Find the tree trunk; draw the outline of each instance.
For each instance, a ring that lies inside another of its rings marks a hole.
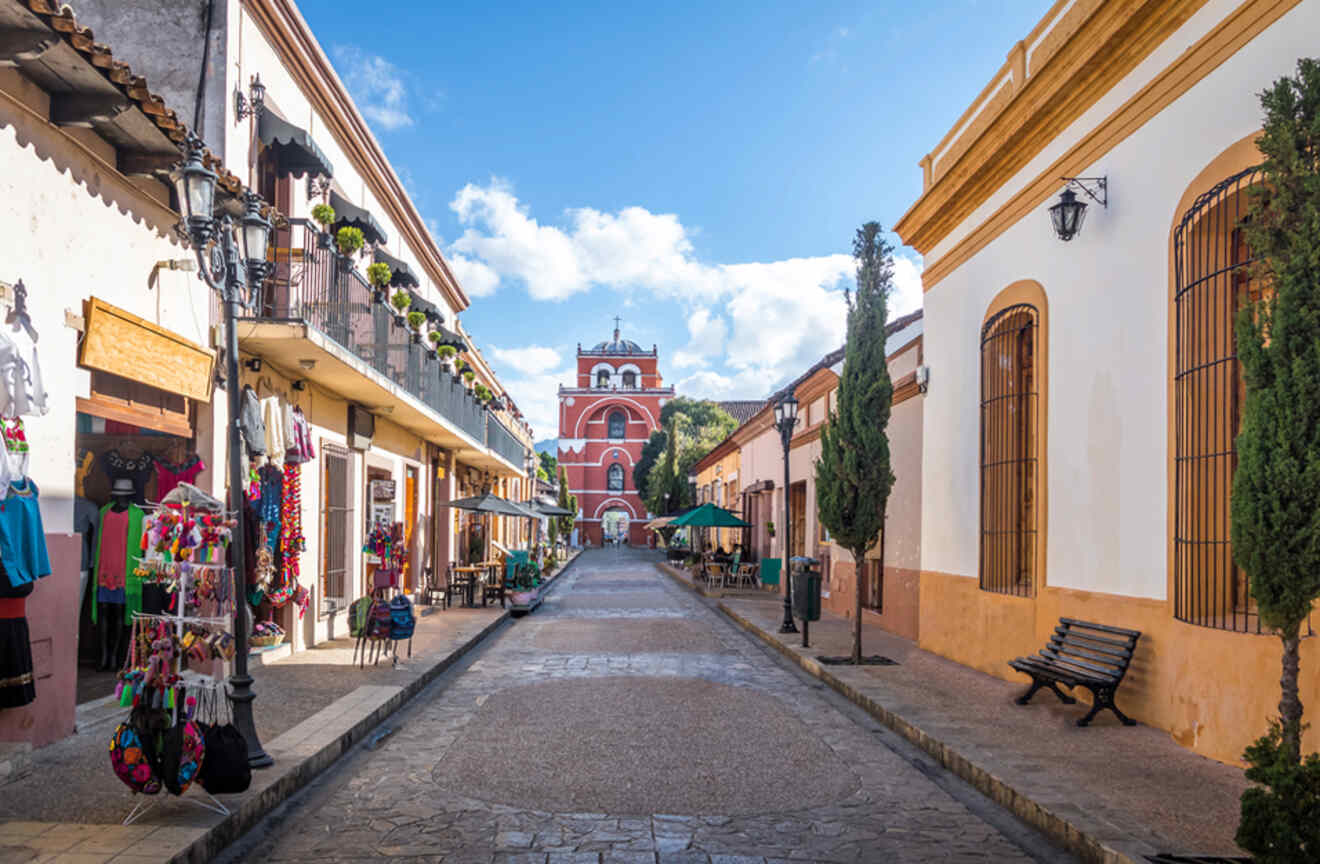
[[[1283,735],[1281,745],[1287,753],[1291,762],[1296,763],[1300,762],[1300,741],[1302,724],[1303,706],[1299,697],[1299,625],[1294,624],[1280,637],[1283,644],[1282,672],[1280,681],[1281,689],[1281,700],[1279,704]]]
[[[855,578],[853,635],[851,660],[853,664],[860,665],[862,656],[862,628],[863,578],[865,549],[853,550]]]

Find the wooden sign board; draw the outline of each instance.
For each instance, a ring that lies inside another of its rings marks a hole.
[[[215,356],[213,352],[155,324],[94,297],[85,304],[86,328],[78,362],[83,367],[102,371],[201,402],[209,402],[211,397]]]

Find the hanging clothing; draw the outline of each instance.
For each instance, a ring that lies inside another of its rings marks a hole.
[[[111,574],[119,573],[121,557],[124,576],[123,584],[125,611],[126,615],[142,611],[142,577],[135,573],[143,556],[142,543],[144,511],[135,504],[131,503],[123,513],[128,517],[124,522],[116,518],[109,525],[106,518],[113,512],[113,504],[107,504],[100,511],[101,526],[97,534],[96,569],[96,582],[99,594],[102,583],[102,569],[108,567]],[[98,618],[95,603],[92,608],[94,623]],[[107,542],[111,530],[115,531],[116,537]]]
[[[291,459],[297,463],[304,463],[315,459],[316,455],[313,443],[310,424],[300,407],[294,407],[291,412],[293,427],[293,444],[286,456],[286,462]]]
[[[0,572],[0,709],[14,708],[29,704],[35,700],[35,679],[31,651],[29,627],[25,615],[26,597],[32,593],[35,584],[30,582],[15,586],[11,585],[8,575]]]
[[[181,483],[193,484],[197,476],[207,467],[199,455],[194,454],[179,466],[158,458],[154,458],[157,474],[157,500],[161,499]]]
[[[145,490],[154,468],[154,460],[150,454],[144,453],[137,457],[130,458],[122,455],[115,448],[104,453],[102,457],[102,467],[113,483],[116,479],[127,478],[132,482],[134,491],[133,500],[135,504],[145,503]]]
[[[36,344],[24,331],[13,332],[0,329],[0,416],[15,417],[22,415],[43,415],[47,413],[47,394],[43,384],[38,360]]]
[[[96,535],[100,521],[100,512],[94,502],[82,497],[76,497],[74,509],[74,531],[82,536],[80,570],[85,571],[92,569],[95,559],[95,547]]]
[[[280,398],[276,396],[271,396],[261,400],[262,418],[265,429],[265,448],[266,456],[270,463],[279,468],[283,467],[285,451],[285,444],[283,426],[283,410]]]
[[[30,453],[21,418],[16,417],[10,418],[0,417],[0,438],[3,442],[3,448],[0,448],[0,501],[7,495],[10,483],[21,481],[27,477]]]
[[[85,451],[75,469],[75,494],[79,497],[85,497],[85,481],[95,466],[95,455],[90,451]]]
[[[266,451],[266,430],[263,422],[261,402],[254,390],[249,386],[245,386],[241,395],[240,420],[240,429],[245,443],[250,454],[255,457],[265,455]]]
[[[102,558],[97,567],[98,602],[119,605],[125,604],[125,593],[129,515],[129,510],[117,511],[110,507],[102,517],[103,539],[101,545]]]
[[[305,540],[302,529],[301,516],[301,500],[300,465],[296,463],[286,464],[284,469],[281,513],[283,522],[281,542],[282,546],[282,570],[287,585],[292,589],[296,589],[300,575],[300,557],[305,548]]]
[[[11,584],[16,586],[42,578],[51,573],[39,504],[39,490],[34,482],[28,480],[11,484],[5,501],[0,504],[0,559]]]

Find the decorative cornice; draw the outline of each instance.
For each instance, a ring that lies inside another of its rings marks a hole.
[[[1066,12],[1058,2],[1045,18],[1054,25],[1036,42],[1025,61],[1017,48],[964,116],[941,145],[921,162],[924,175],[930,179],[922,195],[893,227],[904,242],[927,255],[933,248],[1184,23],[1207,1],[1203,0],[1075,0]]]
[[[347,156],[413,249],[433,282],[445,293],[456,310],[461,311],[470,306],[470,300],[453,275],[420,215],[366,123],[292,0],[242,0],[243,6],[262,30],[300,88],[340,141]]]

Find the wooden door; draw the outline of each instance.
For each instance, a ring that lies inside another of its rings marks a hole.
[[[415,466],[407,466],[405,472],[404,534],[405,547],[409,554],[400,577],[400,587],[406,592],[411,592],[414,588],[412,574],[418,571],[422,565],[419,561],[415,567],[411,558],[418,508],[419,471]]]
[[[792,485],[790,491],[790,513],[792,524],[792,541],[790,553],[794,557],[808,554],[806,543],[806,481],[801,481]]]

